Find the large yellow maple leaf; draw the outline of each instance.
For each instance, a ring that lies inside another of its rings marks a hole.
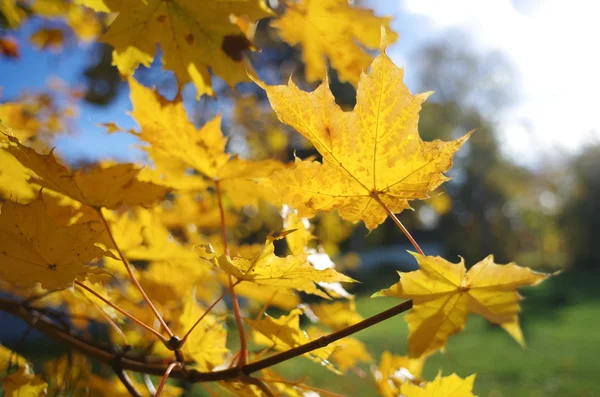
[[[312,216],[321,211],[327,212],[338,210],[342,218],[354,222],[363,220],[369,229],[373,229],[388,217],[384,205],[392,212],[399,212],[410,207],[408,200],[428,198],[428,193],[448,179],[442,173],[451,168],[453,156],[470,134],[451,142],[422,142],[417,127],[421,104],[430,94],[412,95],[402,81],[403,73],[384,52],[373,61],[370,73],[362,75],[358,86],[357,104],[352,112],[343,112],[337,104],[326,80],[312,93],[302,91],[291,81],[285,86],[268,86],[261,82],[256,82],[266,90],[269,100],[281,121],[291,126],[312,142],[323,158],[323,162],[298,160],[294,168],[275,172],[271,177],[272,184],[281,192],[284,202],[297,209],[301,216]]]
[[[21,205],[10,202],[5,203],[0,214],[0,279],[22,286],[32,286],[39,281],[45,289],[63,288],[73,282],[76,277],[91,270],[85,266],[89,261],[103,255],[104,251],[94,245],[102,233],[102,226],[94,222],[82,223],[69,226],[60,226],[55,224],[53,219],[48,214],[42,199],[38,199],[26,205]]]
[[[132,164],[119,164],[107,167],[97,166],[85,167],[74,172],[70,171],[56,160],[52,152],[46,155],[38,153],[34,150],[21,144],[16,138],[8,136],[9,143],[5,148],[0,147],[14,156],[32,175],[32,180],[39,185],[64,195],[82,203],[95,208],[104,207],[110,209],[117,209],[123,205],[135,205],[150,206],[166,195],[169,189],[152,183],[138,181],[137,176],[140,170]]]
[[[241,29],[230,21],[230,15],[244,16],[254,22],[271,14],[263,0],[239,0],[235,1],[215,0],[132,0],[128,1],[116,0],[80,0],[79,2],[102,12],[110,11],[119,13],[101,40],[113,46],[113,63],[123,75],[131,75],[139,65],[149,66],[154,59],[157,43],[162,48],[164,68],[174,71],[180,86],[192,80],[197,89],[198,97],[203,94],[213,95],[209,69],[232,86],[241,81],[247,81],[246,70],[253,71],[250,63],[245,59],[243,51],[249,49],[251,45]]]
[[[388,289],[377,292],[376,296],[390,296],[400,298],[413,299],[414,305],[406,317],[409,327],[408,352],[411,357],[418,357],[444,347],[449,336],[464,329],[468,314],[472,312],[482,316],[491,322],[500,325],[520,344],[524,344],[523,336],[519,326],[520,296],[516,290],[519,287],[535,285],[546,279],[549,275],[536,272],[528,268],[520,267],[513,263],[502,265],[496,264],[491,255],[476,264],[467,272],[463,259],[456,265],[440,257],[425,256],[413,253],[420,266],[419,270],[404,273],[399,271],[400,281]]]
[[[306,67],[306,79],[311,82],[322,79],[325,75],[328,59],[337,71],[341,81],[349,82],[356,86],[362,71],[366,70],[373,59],[363,48],[378,48],[381,39],[380,35],[381,27],[386,27],[388,42],[392,43],[397,40],[398,35],[390,30],[390,17],[379,18],[375,16],[371,10],[357,8],[349,5],[347,0],[302,0],[296,3],[287,2],[288,6],[284,15],[274,21],[272,25],[279,29],[281,37],[291,45],[302,45],[302,57]]]
[[[129,79],[133,107],[132,116],[139,124],[142,130],[133,133],[151,146],[146,148],[152,159],[160,159],[169,158],[172,163],[180,163],[196,171],[213,182],[219,182],[221,190],[233,192],[229,196],[235,206],[256,205],[259,197],[270,198],[271,190],[263,186],[259,188],[255,179],[268,176],[274,171],[285,167],[282,163],[274,160],[252,161],[242,159],[224,152],[227,141],[221,130],[221,116],[217,116],[198,129],[188,119],[185,108],[181,102],[167,103],[153,90],[140,85],[133,79]],[[157,166],[163,164],[158,161]]]
[[[262,251],[255,258],[236,257],[232,258],[226,255],[220,255],[213,260],[216,265],[239,280],[279,288],[285,290],[296,290],[320,296],[324,298],[329,298],[326,294],[317,288],[316,283],[354,282],[354,280],[330,268],[322,270],[318,270],[307,261],[308,254],[291,255],[284,257],[277,257],[274,252],[273,238],[268,238]]]

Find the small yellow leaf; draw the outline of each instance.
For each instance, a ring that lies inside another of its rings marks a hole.
[[[119,164],[107,167],[95,166],[83,168],[72,173],[57,161],[52,152],[46,155],[40,154],[34,150],[22,145],[16,138],[8,136],[10,143],[5,149],[33,174],[32,180],[42,186],[67,196],[75,200],[95,208],[104,207],[110,209],[117,209],[123,205],[135,205],[150,206],[163,197],[168,192],[168,188],[137,180],[137,176],[140,171],[132,164]]]
[[[426,383],[423,387],[409,383],[406,383],[401,386],[401,394],[407,397],[476,397],[472,392],[473,386],[475,379],[475,375],[472,375],[464,379],[455,374],[443,377],[439,373],[434,381]]]
[[[301,44],[303,48],[302,57],[306,66],[306,77],[308,81],[312,82],[323,78],[327,67],[326,61],[327,57],[337,71],[342,81],[349,82],[356,86],[359,80],[360,74],[367,69],[372,60],[371,56],[365,51],[364,47],[374,49],[380,46],[380,27],[386,27],[389,44],[397,40],[398,35],[390,30],[390,18],[380,18],[373,15],[372,11],[350,6],[347,0],[302,0],[296,3],[289,3],[284,15],[274,21],[272,25],[279,29],[281,37],[287,42],[293,45]]]
[[[242,81],[247,81],[246,70],[252,71],[252,65],[245,59],[244,51],[250,49],[251,45],[244,33],[239,27],[230,21],[230,15],[246,16],[252,23],[271,14],[263,0],[221,1],[174,0],[166,2],[161,0],[135,1],[107,0],[80,0],[80,2],[100,11],[108,11],[120,13],[100,40],[114,46],[113,61],[122,75],[130,76],[139,65],[149,66],[155,55],[157,44],[162,48],[164,68],[174,71],[180,87],[191,80],[197,88],[198,97],[203,94],[214,95],[209,68],[231,86]]]
[[[417,127],[421,104],[430,94],[412,95],[403,83],[403,70],[395,66],[386,54],[382,54],[372,62],[370,74],[363,74],[358,86],[357,104],[352,112],[343,112],[337,104],[326,80],[312,93],[301,91],[292,81],[286,86],[268,86],[261,82],[257,82],[266,92],[273,107],[281,121],[291,126],[308,139],[323,156],[323,161],[298,161],[293,168],[276,171],[270,178],[273,185],[280,193],[284,202],[298,210],[300,216],[313,216],[317,213],[337,210],[342,218],[352,222],[363,220],[370,231],[386,219],[387,213],[383,206],[396,213],[409,208],[409,200],[429,198],[427,194],[449,179],[442,174],[451,167],[454,154],[468,138],[470,134],[451,142],[422,142]]]
[[[467,272],[463,261],[457,264],[451,263],[440,257],[423,256],[412,252],[420,266],[420,270],[400,274],[400,281],[391,287],[376,294],[400,298],[413,299],[414,305],[406,317],[409,327],[408,351],[411,358],[435,351],[444,347],[449,336],[459,332],[464,328],[468,313],[473,312],[482,316],[489,321],[504,327],[519,344],[524,345],[523,337],[519,327],[518,314],[520,312],[518,287],[538,284],[550,276],[527,269],[513,263],[502,265],[495,264],[491,255],[475,265]]]
[[[15,352],[0,344],[0,374],[5,375],[9,368],[27,368],[28,364],[27,360]]]
[[[326,294],[318,289],[315,284],[321,282],[331,283],[340,282],[353,282],[354,280],[332,269],[316,270],[307,260],[307,254],[294,255],[279,257],[274,254],[273,238],[269,238],[260,254],[251,259],[240,257],[231,258],[225,255],[217,256],[213,262],[219,267],[239,280],[280,288],[286,290],[297,290],[327,298]]]
[[[6,397],[42,397],[47,395],[47,383],[38,376],[31,374],[27,368],[21,368],[17,371],[7,376],[3,379],[2,384]]]
[[[258,198],[271,198],[277,194],[267,187],[258,185],[257,181],[284,167],[282,163],[273,160],[253,161],[244,160],[224,152],[227,141],[221,130],[221,116],[217,116],[208,122],[198,130],[189,120],[182,103],[166,103],[155,91],[145,87],[130,78],[131,98],[133,105],[132,115],[141,127],[140,133],[133,133],[149,145],[146,149],[157,166],[157,171],[162,171],[163,165],[170,163],[169,167],[175,168],[179,167],[179,173],[183,176],[187,167],[192,169],[214,182],[218,181],[223,192],[232,192],[229,196],[234,206],[256,205]],[[169,172],[169,178],[173,178],[175,172]],[[179,163],[178,167],[172,164]]]
[[[222,321],[218,321],[216,316],[210,314],[205,316],[200,324],[196,327],[183,347],[182,350],[184,354],[194,360],[198,366],[198,369],[203,371],[210,370],[222,363],[226,354],[229,351],[226,346],[227,338],[227,333]],[[196,303],[195,299],[187,297],[185,301],[183,311],[179,319],[180,330],[182,335],[190,329],[205,311]]]
[[[102,228],[100,224],[94,222],[82,223],[66,227],[56,225],[53,220],[48,214],[42,199],[38,199],[26,205],[21,205],[10,202],[3,204],[0,218],[0,279],[22,286],[32,286],[39,281],[45,289],[55,289],[62,288],[72,283],[76,277],[84,274],[91,269],[85,266],[91,260],[101,256],[104,251],[94,245],[102,233]]]
[[[261,320],[244,319],[256,331],[255,336],[256,343],[268,346],[273,346],[274,349],[282,351],[287,350],[301,345],[310,342],[311,338],[299,327],[299,318],[302,313],[301,309],[294,309],[287,315],[283,315],[276,319],[267,315]],[[327,359],[332,352],[334,348],[333,346],[327,346],[304,354],[304,356],[316,362],[322,363],[327,365]]]
[[[335,331],[339,330],[364,320],[364,318],[357,312],[353,301],[336,301],[331,303],[327,302],[321,303],[317,305],[311,305],[311,309],[318,318],[320,322]]]
[[[412,359],[406,356],[402,356],[394,355],[387,351],[384,351],[381,356],[379,365],[374,372],[375,381],[379,392],[384,397],[396,397],[400,395],[400,389],[403,384],[414,382],[420,382],[420,378],[424,364],[425,356],[417,359]]]
[[[64,41],[64,34],[61,29],[49,28],[41,28],[31,35],[31,41],[37,48],[42,49],[50,49],[59,50],[62,48]]]

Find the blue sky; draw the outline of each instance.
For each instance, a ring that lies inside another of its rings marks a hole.
[[[545,156],[552,156],[559,152],[573,153],[588,142],[599,142],[600,120],[597,93],[600,89],[600,59],[595,41],[600,35],[600,25],[596,21],[600,5],[589,0],[573,0],[569,2],[557,0],[457,0],[450,2],[443,0],[371,0],[366,4],[375,9],[378,15],[394,16],[393,29],[401,34],[401,40],[389,48],[388,52],[397,64],[406,67],[406,82],[410,89],[415,90],[416,69],[410,67],[410,56],[419,45],[443,34],[449,29],[459,29],[470,35],[481,51],[502,50],[517,68],[522,94],[519,101],[496,116],[505,152],[518,161],[530,164]],[[0,59],[0,86],[4,86],[1,101],[13,100],[23,91],[36,91],[45,86],[52,76],[57,76],[74,86],[85,83],[80,73],[89,62],[89,51],[82,52],[79,48],[68,48],[59,55],[46,51],[36,51],[26,44],[28,39],[36,23],[27,25],[14,35],[21,43],[21,57],[17,60]],[[82,104],[73,135],[62,138],[56,142],[57,150],[70,160],[90,158],[110,158],[129,160],[139,157],[141,152],[132,148],[135,138],[122,134],[106,135],[98,123],[112,121],[127,129],[136,126],[127,113],[131,108],[125,86],[115,100],[107,107]]]

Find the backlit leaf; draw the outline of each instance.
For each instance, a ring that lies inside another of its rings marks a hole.
[[[102,233],[102,228],[100,224],[92,222],[76,224],[71,226],[58,226],[48,214],[42,199],[38,199],[26,205],[21,205],[10,202],[5,203],[0,214],[0,278],[7,281],[23,286],[32,286],[39,281],[46,289],[56,289],[65,287],[72,283],[76,277],[84,274],[91,269],[85,266],[90,261],[102,255],[104,251],[94,245]]]
[[[319,212],[339,211],[341,217],[354,223],[362,219],[370,230],[386,220],[387,214],[379,201],[395,213],[409,208],[409,200],[429,198],[427,194],[449,178],[441,174],[451,168],[453,156],[470,135],[451,142],[422,142],[417,129],[421,104],[431,93],[412,95],[402,81],[404,71],[394,65],[385,52],[372,62],[370,74],[362,74],[358,87],[357,104],[352,112],[343,112],[335,102],[326,79],[313,93],[304,92],[291,82],[286,86],[269,86],[258,82],[266,91],[272,105],[281,121],[291,126],[312,142],[323,158],[323,162],[311,161],[298,161],[294,168],[275,172],[270,178],[285,202],[298,210],[300,216],[312,216]]]
[[[440,257],[423,256],[412,252],[420,266],[420,270],[405,273],[400,271],[400,281],[391,287],[376,294],[414,300],[414,305],[406,317],[409,327],[408,351],[411,357],[417,357],[444,347],[449,336],[459,332],[464,328],[468,313],[473,312],[482,316],[491,322],[500,325],[520,344],[524,344],[523,336],[520,329],[518,317],[520,296],[516,290],[519,287],[538,284],[550,276],[535,272],[527,268],[520,267],[513,263],[502,265],[495,264],[491,255],[476,264],[467,272],[464,262],[453,264]]]

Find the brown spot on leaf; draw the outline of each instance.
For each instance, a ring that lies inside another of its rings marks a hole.
[[[192,45],[194,43],[195,37],[190,33],[185,36],[185,38],[186,42],[190,45]]]
[[[165,15],[160,15],[155,19],[160,23],[164,23],[166,20],[167,19]]]
[[[57,266],[55,265],[57,264],[48,264],[48,268],[52,271],[56,271]]]
[[[243,35],[229,35],[224,37],[221,48],[227,56],[236,62],[241,62],[243,58],[244,51],[249,50],[252,46],[251,42]]]

